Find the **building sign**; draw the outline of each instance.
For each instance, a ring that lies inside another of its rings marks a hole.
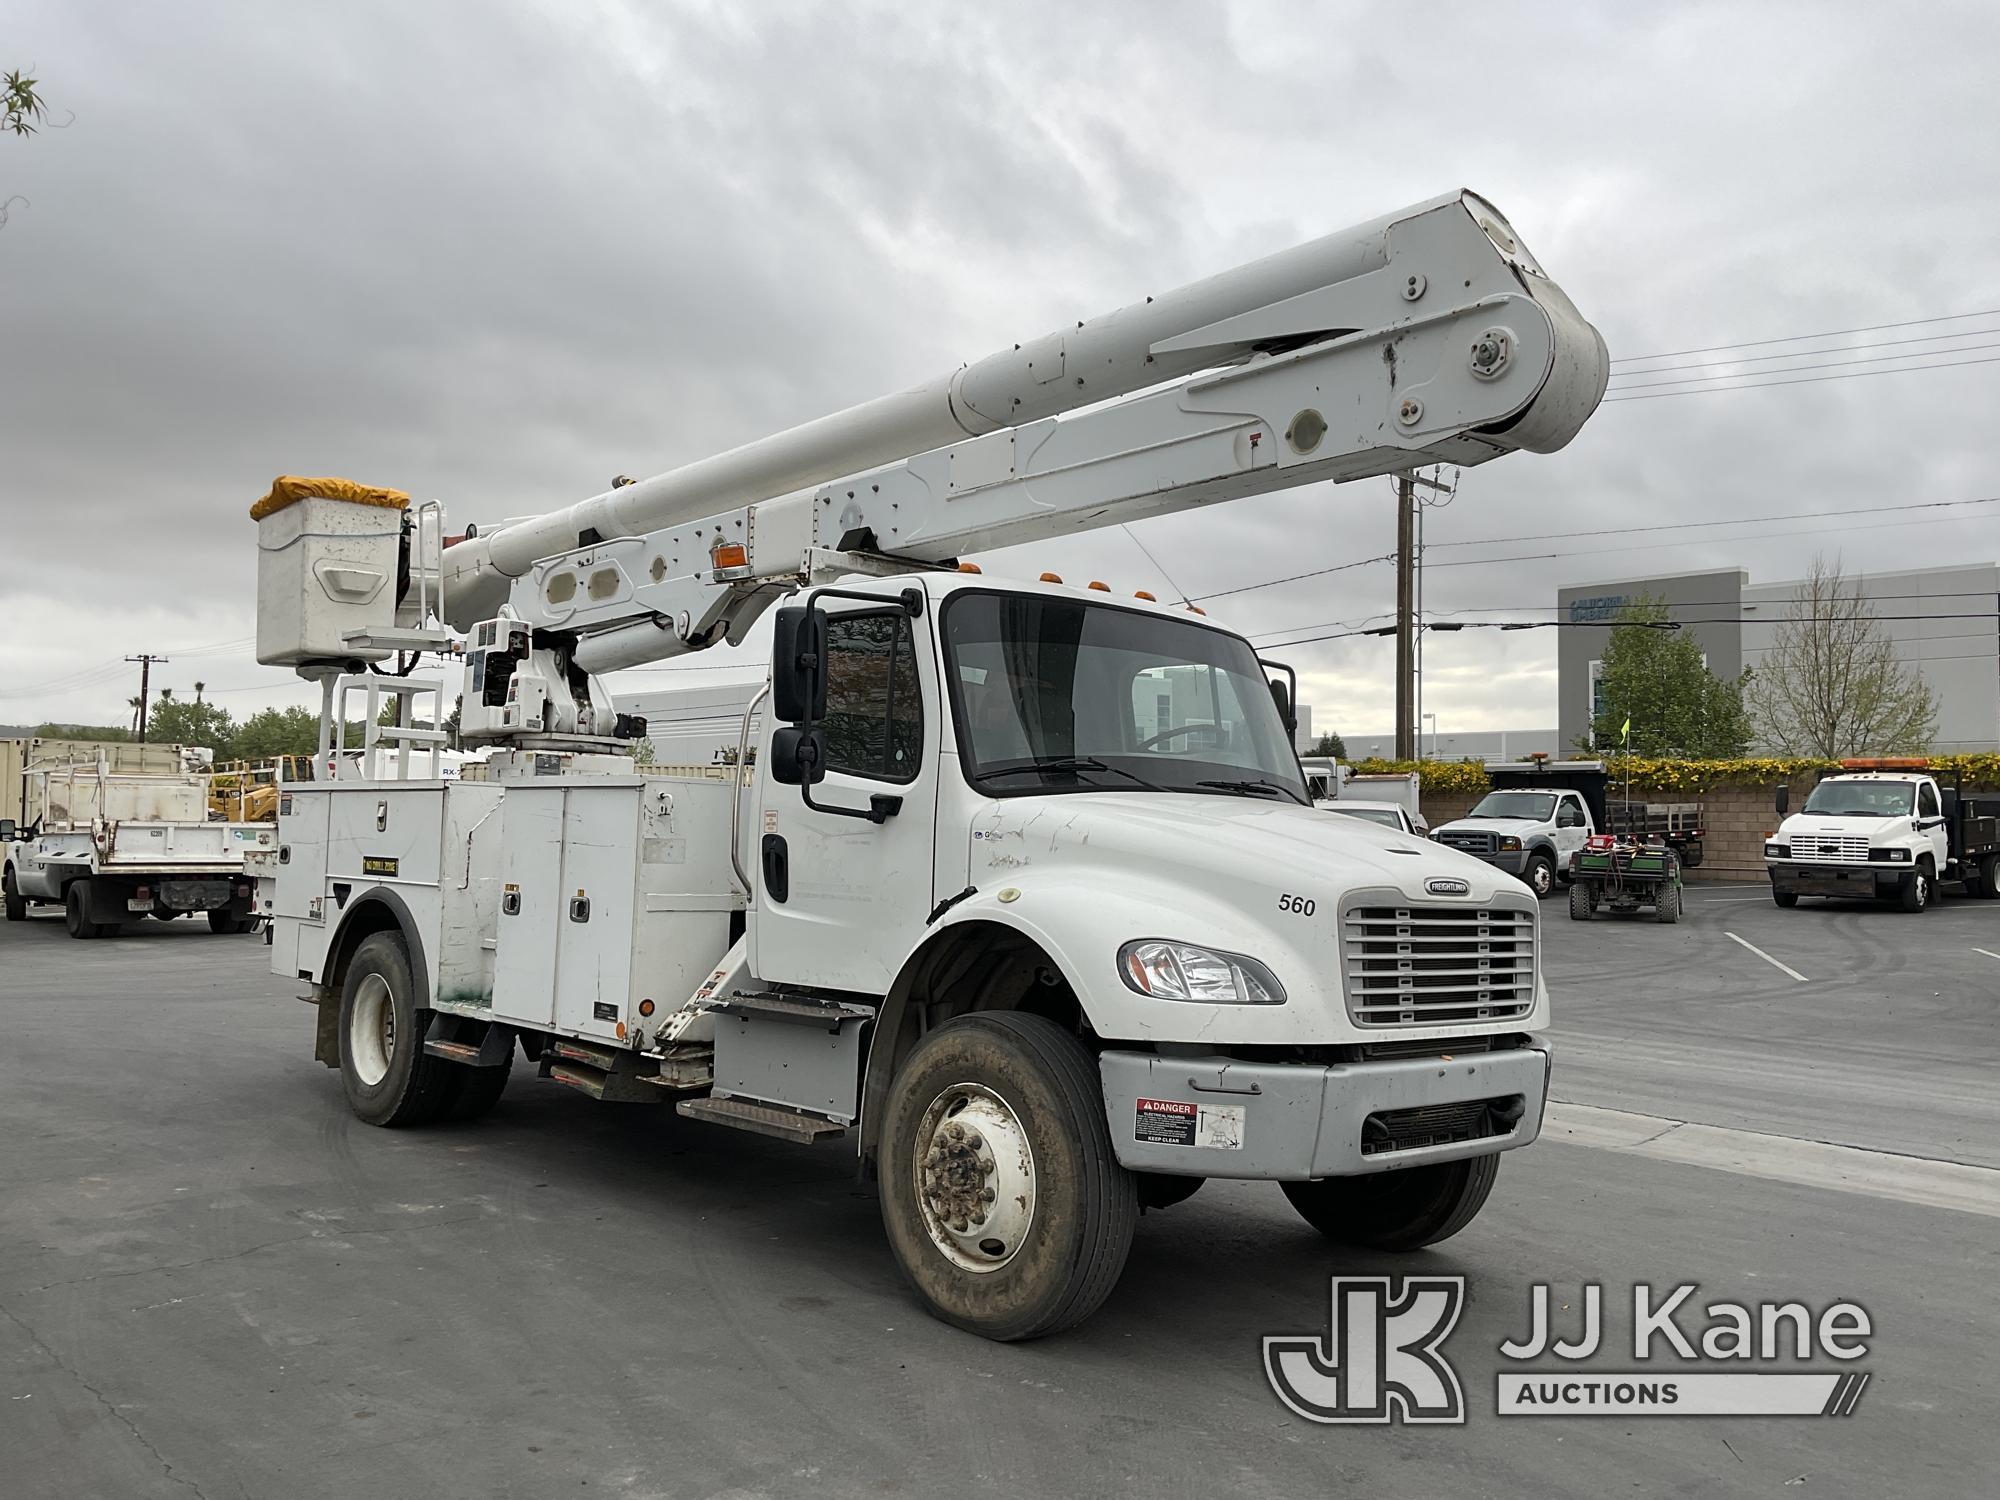
[[[1611,623],[1631,602],[1629,596],[1620,594],[1596,596],[1574,600],[1569,604],[1569,618],[1572,623]]]

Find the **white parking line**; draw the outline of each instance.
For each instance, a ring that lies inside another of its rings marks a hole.
[[[1725,932],[1725,935],[1752,953],[1799,982],[1809,982],[1807,977],[1764,951],[1733,932]]]
[[[1816,1188],[1872,1196],[1898,1202],[2000,1218],[2000,1170],[1946,1161],[1885,1153],[1854,1147],[1687,1122],[1593,1106],[1549,1101],[1541,1139],[1642,1155],[1650,1158]]]
[[[1992,951],[1974,946],[1973,951],[1979,952],[1989,957],[2000,959],[2000,954]]]

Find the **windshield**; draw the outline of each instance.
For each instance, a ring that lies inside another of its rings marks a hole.
[[[1466,815],[1473,818],[1517,818],[1535,821],[1547,821],[1552,816],[1555,800],[1554,795],[1549,793],[1520,791],[1501,791],[1489,793]]]
[[[1246,642],[1215,629],[1148,611],[1028,595],[965,592],[944,606],[942,633],[967,777],[986,792],[1117,789],[1255,796],[1304,803],[1309,800],[1297,760],[1261,667]]]
[[[1823,781],[1812,790],[1803,807],[1804,813],[1843,816],[1899,817],[1912,814],[1915,783],[1887,781]]]
[[[1403,826],[1400,816],[1392,809],[1363,809],[1336,805],[1329,810],[1354,818],[1401,830]]]

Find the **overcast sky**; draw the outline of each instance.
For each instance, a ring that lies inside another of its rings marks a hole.
[[[276,473],[339,474],[443,499],[456,522],[538,512],[905,385],[1024,338],[1461,185],[1489,195],[1621,358],[2000,308],[2000,206],[1993,159],[2000,7],[1858,5],[1010,4],[1006,7],[345,0],[340,6],[16,0],[0,40],[0,69],[33,66],[61,128],[1,142],[0,355],[0,721],[122,720],[142,649],[174,658],[153,679],[186,695],[197,677],[236,714],[309,696],[253,659],[254,531],[244,512]],[[1875,571],[2000,556],[2000,505],[1810,523],[1742,519],[1993,496],[1997,363],[1605,405],[1568,450],[1481,466],[1427,528],[1438,564],[1563,551],[1564,557],[1432,569],[1426,603],[1436,611],[1549,610],[1559,585],[1739,565],[1763,582],[1799,575],[1815,548]],[[1120,530],[985,558],[989,571],[1057,571],[1165,594],[1203,594],[1391,550],[1393,499],[1380,480],[1300,490],[1135,527],[1157,566]],[[1555,632],[1434,636],[1425,703],[1445,733],[1555,722]],[[1215,601],[1212,612],[1254,635],[1378,618],[1393,605],[1393,569],[1383,563]],[[1391,723],[1392,643],[1372,637],[1289,648],[1319,726],[1379,734]],[[2000,344],[2000,316],[1781,349],[1995,329],[1991,337],[1827,355],[1804,363]],[[1692,520],[1738,524],[1625,536],[1623,530]],[[1522,545],[1507,538],[1588,529],[1608,535]]]

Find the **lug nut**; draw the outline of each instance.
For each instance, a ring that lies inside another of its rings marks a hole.
[[[966,1146],[975,1151],[979,1150],[983,1145],[983,1139],[976,1130],[966,1132],[964,1139]]]

